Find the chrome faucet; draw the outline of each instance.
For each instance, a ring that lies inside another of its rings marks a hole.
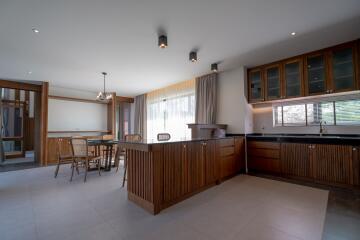
[[[320,121],[320,126],[319,133],[321,137],[324,133],[324,129],[325,130],[324,124],[326,124],[326,121]]]

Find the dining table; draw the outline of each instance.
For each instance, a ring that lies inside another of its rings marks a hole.
[[[112,164],[111,163],[113,155],[113,150],[115,145],[118,144],[118,140],[114,140],[94,139],[88,139],[88,146],[93,146],[95,149],[95,156],[100,156],[101,154],[101,147],[102,145],[105,149],[104,153],[104,166],[101,168],[105,171],[111,171]]]

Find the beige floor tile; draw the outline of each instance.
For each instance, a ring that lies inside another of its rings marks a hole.
[[[308,240],[315,239],[320,240],[325,214],[327,198],[327,192],[320,190],[287,183],[243,175],[235,177],[169,208],[154,216],[127,200],[126,188],[121,188],[122,170],[103,173],[100,177],[94,171],[90,174],[87,182],[83,184],[83,175],[76,176],[73,182],[69,182],[70,172],[66,166],[61,170],[57,179],[53,178],[54,167],[39,168],[0,174],[0,232],[6,232],[0,239],[36,239],[40,240],[75,239],[117,239],[121,240],[162,239],[192,239],[205,240],[264,239],[291,240],[304,239]],[[21,231],[10,226],[22,226]]]

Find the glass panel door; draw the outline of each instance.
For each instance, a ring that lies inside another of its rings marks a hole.
[[[318,94],[326,92],[326,80],[325,63],[325,59],[324,55],[317,55],[315,56],[308,56],[306,60],[307,65],[305,71],[306,69],[307,86],[307,90],[309,95]]]
[[[118,139],[122,140],[124,139],[126,135],[131,134],[131,103],[125,102],[120,102],[119,106],[118,107],[118,114],[119,112],[118,119]]]
[[[22,155],[23,151],[23,106],[17,106],[14,104],[3,104],[2,109],[2,139],[5,156],[13,156]]]
[[[261,71],[259,70],[251,72],[250,71],[249,82],[250,90],[249,92],[250,96],[250,100],[251,102],[258,101],[262,101],[264,100],[263,95],[263,88],[262,90],[263,84],[262,82]]]
[[[353,51],[353,50],[350,46],[349,48],[339,49],[341,50],[336,50],[332,52],[332,69],[333,91],[342,91],[352,89],[354,88],[355,79],[354,74]]]
[[[267,100],[270,100],[277,99],[281,98],[280,83],[280,70],[278,66],[273,66],[275,67],[270,67],[266,69],[266,92]]]
[[[302,95],[301,90],[302,76],[301,71],[301,67],[302,65],[300,60],[298,61],[293,61],[285,64],[285,71],[284,78],[286,89],[286,96],[289,97],[295,97],[300,96]]]

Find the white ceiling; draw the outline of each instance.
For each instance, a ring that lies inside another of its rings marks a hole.
[[[107,89],[125,96],[132,96],[176,82],[189,79],[209,72],[210,64],[220,61],[219,70],[230,69],[240,65],[251,66],[260,64],[360,37],[360,0],[220,0],[92,0],[0,0],[0,78],[49,81],[51,85],[70,88],[97,91],[102,88],[102,71],[108,71]],[[169,47],[165,49],[158,49],[157,44],[158,29],[164,29],[168,36]],[[193,49],[198,49],[198,63],[188,62],[188,53]],[[34,26],[41,32],[37,35],[31,31]],[[289,34],[294,31],[298,33],[294,38]]]

